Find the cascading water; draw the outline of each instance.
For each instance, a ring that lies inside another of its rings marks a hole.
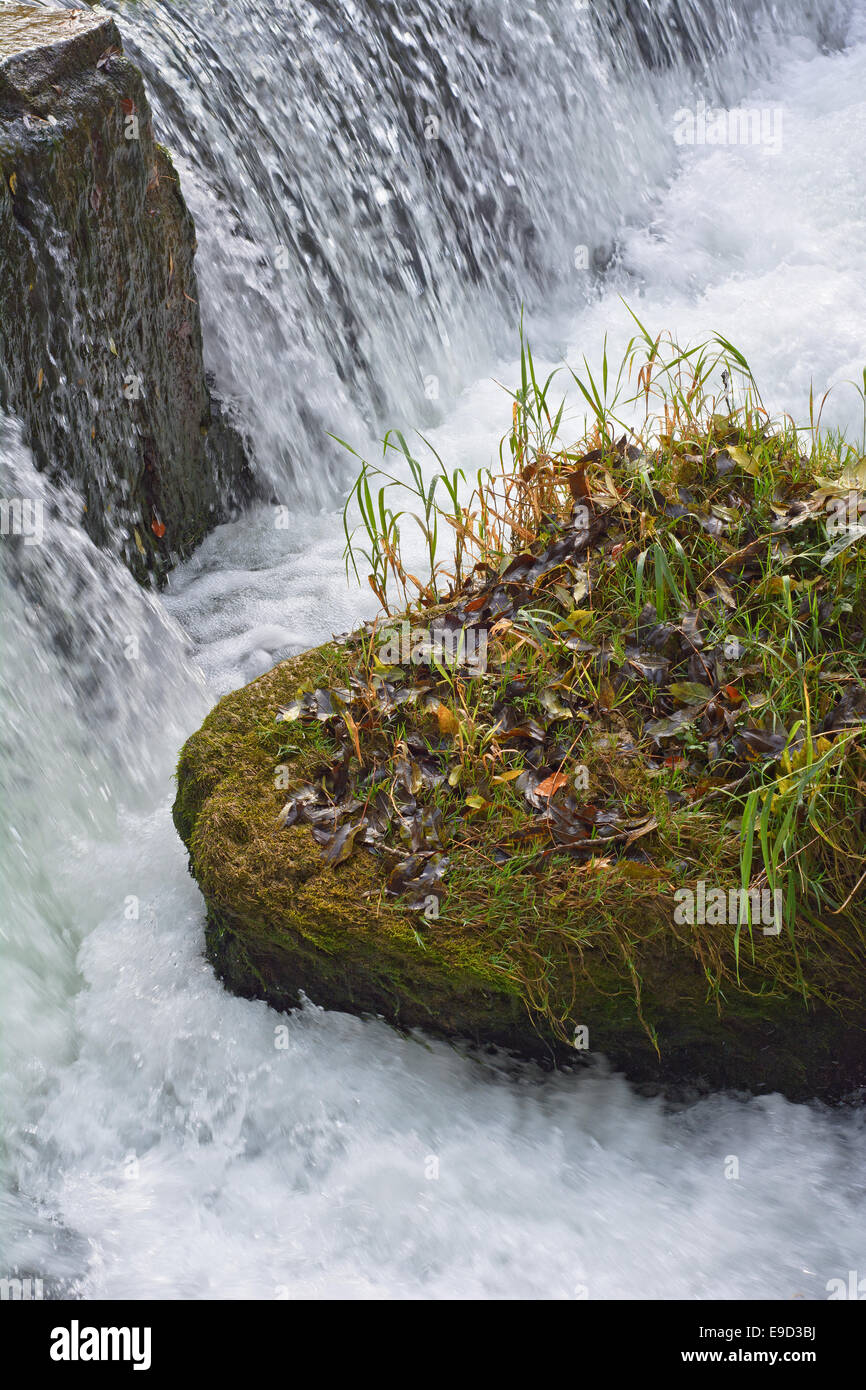
[[[3,754],[10,828],[4,858],[2,1107],[10,1133],[2,1153],[3,1272],[42,1276],[48,1292],[111,1297],[457,1296],[824,1297],[827,1283],[861,1264],[866,1195],[853,1177],[864,1112],[719,1095],[675,1108],[639,1095],[603,1068],[580,1078],[485,1060],[311,1006],[288,1019],[224,993],[202,957],[202,905],[168,816],[173,759],[215,695],[252,677],[277,658],[351,625],[374,601],[345,586],[334,484],[343,465],[325,430],[362,445],[392,422],[427,426],[445,459],[474,469],[494,457],[508,402],[482,372],[513,381],[509,352],[522,300],[549,355],[598,350],[603,334],[629,335],[620,292],[660,329],[724,332],[746,350],[772,408],[802,410],[809,391],[860,372],[866,297],[860,265],[866,174],[856,153],[865,127],[866,30],[862,6],[738,4],[424,4],[405,14],[394,4],[242,0],[188,7],[148,2],[118,13],[127,46],[144,68],[162,138],[174,149],[197,225],[206,346],[220,388],[235,399],[262,475],[298,519],[287,533],[263,506],[209,538],[159,599],[142,591],[80,533],[76,500],[38,479],[11,423],[2,422],[3,493],[43,500],[47,545],[5,549]],[[784,108],[782,148],[677,149],[670,116],[698,98]],[[827,418],[859,426],[855,398],[838,389]],[[288,1049],[274,1049],[274,1026],[288,1022]],[[725,1180],[727,1156],[739,1158],[740,1180]]]
[[[709,7],[700,0],[671,0],[659,6],[620,0],[599,6],[554,0],[530,8],[516,0],[445,4],[352,3],[348,0],[208,0],[204,5],[166,4],[116,8],[127,47],[145,72],[158,126],[180,158],[184,187],[198,228],[207,349],[224,389],[234,394],[263,470],[283,497],[291,479],[299,495],[322,500],[330,468],[343,462],[326,437],[406,421],[424,427],[442,416],[425,385],[432,377],[442,406],[513,337],[520,306],[573,308],[585,301],[587,274],[574,266],[578,247],[598,266],[610,256],[625,219],[639,218],[675,163],[667,117],[699,81],[708,100],[736,98],[749,70],[760,71],[769,61],[762,40],[775,6],[744,0]],[[781,23],[838,42],[846,6],[788,0]]]

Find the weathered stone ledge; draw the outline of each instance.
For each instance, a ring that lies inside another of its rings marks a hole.
[[[211,400],[205,376],[194,259],[196,234],[169,154],[154,141],[150,108],[139,71],[123,54],[117,25],[105,11],[45,11],[22,5],[0,7],[0,405],[20,417],[38,466],[82,491],[85,527],[96,541],[117,551],[139,578],[158,577],[249,493],[250,481],[241,439]]]

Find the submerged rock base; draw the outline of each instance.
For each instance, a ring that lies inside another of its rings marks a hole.
[[[107,13],[6,6],[0,14],[0,405],[19,416],[39,467],[79,488],[85,501],[84,524],[93,539],[116,550],[139,578],[158,576],[250,493],[250,479],[240,438],[212,401],[205,378],[194,257],[195,233],[170,156],[154,140],[151,115],[140,72],[122,55],[119,31]]]

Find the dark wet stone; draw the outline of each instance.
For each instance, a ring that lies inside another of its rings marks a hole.
[[[196,234],[169,154],[154,142],[151,115],[140,72],[121,52],[120,35],[111,16],[83,11],[40,12],[24,6],[7,6],[0,16],[0,404],[20,418],[37,464],[55,480],[72,482],[84,497],[84,524],[95,541],[117,552],[139,578],[158,577],[247,495],[251,487],[243,444],[208,389],[204,371],[194,255]]]

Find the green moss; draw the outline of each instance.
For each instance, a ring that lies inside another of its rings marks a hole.
[[[327,762],[328,736],[318,724],[275,724],[275,709],[307,689],[345,678],[349,659],[344,648],[328,646],[292,659],[220,701],[181,753],[174,817],[208,906],[207,950],[223,979],[235,991],[289,1009],[305,994],[326,1007],[383,1016],[398,1026],[505,1045],[528,1055],[579,1059],[567,1043],[579,1024],[589,1028],[590,1050],[604,1052],[639,1080],[706,1079],[715,1084],[780,1088],[791,1094],[840,1093],[850,1086],[863,1052],[863,1019],[848,996],[831,1009],[817,994],[807,1002],[784,984],[771,959],[781,943],[756,933],[754,957],[745,952],[739,982],[731,968],[729,935],[672,924],[671,895],[687,858],[704,874],[735,872],[737,841],[729,826],[671,813],[661,783],[619,770],[643,801],[659,809],[666,845],[656,869],[641,870],[627,860],[576,865],[564,855],[546,859],[542,872],[529,854],[494,869],[481,844],[448,847],[452,863],[439,921],[419,931],[419,918],[386,894],[381,863],[365,849],[335,868],[326,864],[306,825],[278,829],[276,818],[287,794],[276,783],[277,768],[287,764],[292,783],[316,778]],[[802,941],[811,979],[829,979],[821,950]],[[496,844],[499,822],[494,814],[488,822],[489,847]]]
[[[309,745],[292,759],[292,779],[313,777],[323,761],[315,730],[272,724],[275,706],[289,701],[299,687],[338,671],[334,652],[322,651],[282,664],[252,685],[223,699],[184,748],[179,762],[175,823],[190,852],[192,865],[209,905],[208,947],[213,958],[244,993],[259,994],[279,1004],[296,1003],[299,989],[334,1006],[383,1013],[404,1026],[481,1035],[478,1020],[487,1018],[501,1041],[511,1040],[515,1017],[524,1012],[517,989],[489,963],[483,943],[450,931],[421,943],[415,920],[385,895],[379,866],[372,855],[362,852],[338,867],[326,866],[306,826],[277,830],[275,821],[286,796],[274,784],[284,729],[291,728],[294,742]]]

